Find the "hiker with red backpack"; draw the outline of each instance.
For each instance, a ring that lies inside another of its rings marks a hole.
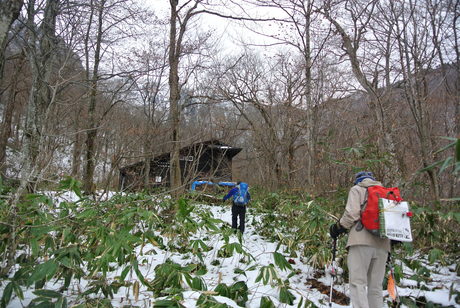
[[[385,275],[387,258],[391,247],[389,238],[382,238],[371,233],[363,225],[361,218],[361,213],[368,200],[368,189],[373,186],[385,189],[380,182],[376,181],[372,172],[363,171],[356,174],[355,177],[354,186],[350,189],[344,213],[338,222],[330,226],[330,235],[335,240],[343,233],[349,231],[347,244],[348,254],[347,263],[349,271],[349,284],[351,301],[354,308],[379,308],[383,307],[383,300],[382,285]]]
[[[249,191],[248,192],[249,187],[247,183],[243,182],[237,182],[237,185],[230,190],[227,195],[222,198],[224,202],[231,197],[233,197],[232,206],[231,213],[232,211],[232,228],[236,230],[239,229],[241,233],[244,233],[245,227],[245,221],[246,207],[251,198]],[[238,217],[239,219],[239,228],[238,225]]]

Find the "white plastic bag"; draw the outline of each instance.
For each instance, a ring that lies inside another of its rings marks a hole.
[[[409,211],[409,207],[408,202],[404,201],[397,202],[397,201],[381,198],[379,200],[379,207],[380,213],[379,217],[380,227],[380,236],[383,237],[403,242],[412,242],[412,238],[410,222],[410,217],[412,217],[412,212]]]

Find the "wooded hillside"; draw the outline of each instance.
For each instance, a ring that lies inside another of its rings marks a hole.
[[[319,195],[349,186],[352,175],[359,170],[371,170],[387,185],[400,185],[407,197],[423,202],[459,197],[458,176],[453,145],[443,150],[448,145],[458,141],[460,122],[459,4],[455,1],[382,2],[378,1],[303,1],[293,0],[273,1],[245,0],[243,6],[258,8],[265,16],[252,16],[247,10],[225,10],[224,1],[218,1],[212,6],[205,1],[172,1],[162,9],[132,0],[97,0],[91,1],[27,0],[2,2],[1,19],[7,21],[1,30],[4,37],[1,58],[1,102],[0,165],[3,178],[18,183],[21,191],[51,188],[64,176],[68,175],[82,181],[86,192],[91,193],[98,189],[117,190],[119,168],[170,151],[172,188],[188,188],[190,183],[181,183],[177,167],[179,148],[200,141],[216,139],[244,150],[233,159],[235,180],[241,180],[270,189],[302,190]],[[231,52],[218,42],[235,36],[217,37],[213,25],[202,26],[209,15],[247,29]],[[270,43],[254,44],[247,40],[258,37],[266,38]]]

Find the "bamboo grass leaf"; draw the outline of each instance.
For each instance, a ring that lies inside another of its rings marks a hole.
[[[29,276],[28,283],[29,285],[38,281],[44,280],[48,280],[52,278],[56,272],[58,267],[57,263],[53,260],[50,260],[46,262],[37,266],[30,277]]]
[[[279,296],[280,302],[285,303],[291,305],[293,305],[294,299],[295,301],[295,296],[289,291],[287,287],[284,286],[280,288]]]
[[[291,264],[287,262],[284,256],[277,252],[274,252],[273,255],[274,255],[274,259],[275,263],[281,270],[285,270],[287,269],[292,270],[292,268]]]
[[[432,169],[442,164],[443,164],[444,160],[440,160],[442,161],[438,161],[428,166],[418,170],[417,173],[421,173]]]
[[[203,291],[207,291],[207,287],[206,284],[203,279],[202,279],[198,277],[193,277],[190,284],[188,285],[194,290]]]
[[[24,295],[22,289],[20,285],[14,281],[12,281],[13,287],[14,292],[18,298],[22,300],[24,299]]]
[[[139,269],[138,267],[138,263],[137,259],[134,259],[131,264],[131,265],[134,269],[137,276],[143,285],[150,287],[150,285],[145,279],[143,275]]]
[[[458,138],[456,142],[455,149],[455,157],[457,162],[460,162],[460,138]]]
[[[443,172],[452,165],[451,162],[453,161],[453,157],[448,157],[444,162],[441,167],[439,171],[439,175],[440,174]]]
[[[1,300],[1,306],[2,308],[7,307],[8,303],[10,302],[13,290],[13,282],[9,282],[3,291],[3,294]]]
[[[120,280],[123,281],[124,281],[127,275],[132,268],[131,264],[130,266],[129,264],[122,272],[120,276]]]
[[[260,302],[260,308],[276,308],[276,307],[270,297],[264,296],[262,296]]]
[[[66,308],[68,307],[67,300],[65,297],[60,297],[56,302],[54,308]]]
[[[245,276],[246,277],[247,277],[245,271],[241,270],[243,269],[236,268],[234,271],[235,274],[240,274]]]
[[[41,289],[37,290],[34,290],[32,293],[39,296],[43,297],[52,298],[58,298],[62,297],[62,294],[53,290]]]

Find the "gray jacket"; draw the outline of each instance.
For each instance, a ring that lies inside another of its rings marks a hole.
[[[367,178],[350,189],[344,214],[343,215],[340,220],[340,224],[345,228],[350,230],[347,243],[347,247],[351,246],[360,245],[373,246],[371,247],[381,248],[390,251],[391,248],[389,239],[383,239],[373,235],[365,229],[363,228],[359,231],[356,230],[356,226],[360,219],[361,204],[363,204],[367,196],[366,195],[367,187],[378,185],[382,185],[380,182]]]

